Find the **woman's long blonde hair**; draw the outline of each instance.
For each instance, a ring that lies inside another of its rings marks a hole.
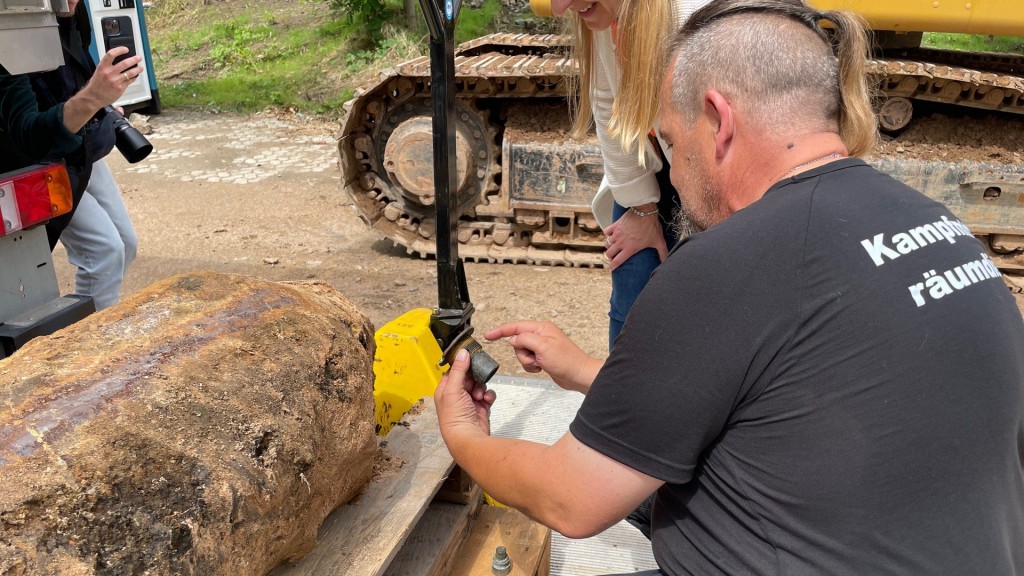
[[[640,145],[651,129],[658,115],[660,84],[667,68],[668,42],[673,29],[673,10],[671,0],[623,0],[618,13],[616,57],[621,73],[620,86],[613,103],[611,120],[607,128],[609,134],[620,141],[623,150],[636,151],[639,164],[644,165],[644,146]],[[573,119],[573,136],[582,138],[592,125],[591,97],[595,59],[593,34],[576,14],[572,13],[566,18],[569,31],[574,38],[573,55],[578,67],[578,75],[570,77],[570,109]]]

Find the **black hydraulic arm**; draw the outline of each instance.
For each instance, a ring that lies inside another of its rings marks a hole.
[[[432,117],[432,131],[436,220],[436,246],[438,277],[438,306],[431,318],[430,328],[443,351],[443,361],[451,364],[458,349],[465,348],[471,354],[471,372],[478,383],[485,384],[497,371],[498,365],[472,336],[471,317],[474,309],[470,301],[463,263],[458,254],[457,228],[458,224],[456,194],[458,189],[456,157],[455,98],[454,29],[461,0],[419,0],[430,34],[430,48]]]

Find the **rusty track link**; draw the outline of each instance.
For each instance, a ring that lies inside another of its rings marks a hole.
[[[482,38],[460,45],[455,54],[457,94],[463,106],[463,120],[483,125],[490,140],[478,153],[488,155],[482,190],[467,201],[459,200],[464,217],[459,223],[459,255],[469,261],[521,263],[583,267],[602,267],[606,265],[599,240],[579,243],[551,241],[546,235],[543,244],[532,241],[534,230],[540,228],[535,221],[524,227],[517,222],[513,211],[501,207],[499,126],[491,125],[487,110],[475,109],[475,100],[490,98],[560,98],[566,95],[563,78],[575,70],[561,48],[567,44],[565,36],[500,34]],[[397,111],[429,96],[429,58],[423,57],[399,65],[382,73],[382,79],[377,85],[359,95],[342,120],[342,134],[339,146],[346,190],[354,200],[358,213],[368,224],[407,249],[408,253],[427,257],[435,253],[433,220],[426,205],[419,210],[398,198],[400,194],[393,183],[381,177],[380,145],[372,140]],[[480,119],[466,118],[475,112]]]
[[[937,63],[903,60],[870,60],[867,72],[878,79],[880,89],[890,97],[901,97],[1020,114],[1024,114],[1024,77],[983,71]]]
[[[542,234],[544,245],[534,240],[535,221],[529,227],[520,225],[501,190],[501,156],[502,118],[477,104],[493,99],[565,98],[564,77],[575,73],[575,66],[566,56],[569,37],[556,35],[496,34],[466,42],[455,49],[456,87],[462,119],[470,125],[469,132],[482,134],[468,146],[478,158],[472,166],[479,179],[468,194],[458,200],[463,215],[459,227],[460,257],[472,261],[599,267],[607,265],[598,242],[552,242],[552,236]],[[339,144],[345,191],[352,197],[361,218],[412,254],[428,257],[435,252],[432,206],[419,206],[402,197],[402,191],[386,178],[381,138],[392,133],[385,126],[404,118],[399,110],[420,107],[429,96],[429,58],[420,57],[383,72],[377,85],[357,92],[357,98],[347,104]],[[912,59],[876,59],[868,61],[868,72],[887,96],[933,101],[1024,115],[1024,78],[1013,73],[1022,69],[1024,59],[994,55],[965,54],[919,49],[899,53],[912,58],[935,58],[936,63]],[[956,64],[987,65],[998,71],[981,71]]]

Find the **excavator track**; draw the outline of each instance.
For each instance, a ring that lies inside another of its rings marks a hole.
[[[878,88],[886,95],[881,104],[880,121],[882,128],[896,131],[905,127],[911,120],[909,100],[921,100],[1024,115],[1024,77],[999,71],[1024,70],[1024,59],[993,54],[965,54],[959,58],[957,52],[919,49],[909,52],[911,56],[934,58],[930,61],[894,59],[874,60],[868,61],[868,73],[878,81]],[[885,118],[889,107],[900,110],[893,119]],[[977,65],[981,70],[954,65],[954,63]]]
[[[501,34],[485,37],[460,45],[456,52],[457,138],[459,188],[455,195],[461,216],[458,232],[460,258],[475,261],[594,267],[604,266],[602,233],[585,203],[548,212],[534,208],[516,208],[503,181],[503,108],[512,101],[551,101],[553,105],[567,96],[563,78],[575,69],[565,54],[566,36]],[[411,253],[426,257],[435,252],[429,117],[429,58],[423,57],[384,71],[380,83],[359,95],[342,121],[342,136],[339,143],[346,187],[362,219]]]
[[[548,133],[567,130],[564,79],[576,70],[567,53],[569,38],[561,35],[493,34],[464,43],[456,49],[457,143],[459,186],[454,198],[460,214],[458,233],[460,257],[470,261],[605,267],[602,233],[588,204],[601,175],[599,150],[594,141],[552,140]],[[435,252],[429,88],[430,60],[423,56],[382,72],[380,80],[347,104],[339,144],[344,185],[362,219],[411,253],[426,258]],[[879,113],[880,125],[897,131],[909,123],[914,99],[1024,115],[1024,57],[919,49],[899,51],[898,58],[870,59],[867,70],[884,96]],[[1006,174],[1002,167],[947,164],[941,167],[906,165],[884,158],[877,163],[898,178],[949,205],[953,198],[964,206],[961,217],[989,247],[998,266],[1006,270],[1024,271],[1024,176],[1018,166]],[[978,221],[971,221],[978,212],[969,196],[976,188],[984,214]]]

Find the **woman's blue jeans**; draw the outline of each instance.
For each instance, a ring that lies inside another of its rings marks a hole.
[[[647,283],[654,270],[660,263],[658,252],[653,248],[647,248],[635,254],[612,272],[612,288],[609,312],[609,351],[613,346],[615,340],[620,332],[629,311]],[[668,193],[662,186],[662,198],[659,202],[658,208],[667,247],[671,249],[676,243],[678,239],[672,224],[679,202],[674,189],[669,185]],[[613,209],[613,216],[616,221],[628,210],[616,203]]]

